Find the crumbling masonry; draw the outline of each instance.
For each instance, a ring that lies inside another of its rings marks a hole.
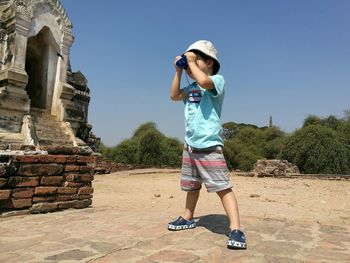
[[[99,141],[91,132],[91,125],[87,123],[90,94],[86,79],[81,72],[71,72],[69,52],[74,39],[72,32],[72,24],[60,2],[56,0],[0,0],[0,168],[0,213],[32,213],[47,212],[70,208],[83,208],[91,205],[93,189],[91,184],[93,179],[94,153]]]

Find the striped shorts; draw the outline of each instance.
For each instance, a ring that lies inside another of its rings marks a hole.
[[[190,148],[185,145],[183,153],[182,164],[181,189],[185,191],[197,191],[201,189],[203,182],[208,192],[216,192],[231,188],[232,188],[232,184],[229,175],[228,170],[221,146],[216,146],[203,149],[196,149]]]

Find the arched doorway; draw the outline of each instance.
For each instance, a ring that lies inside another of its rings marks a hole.
[[[27,73],[28,77],[28,83],[26,89],[28,95],[31,101],[31,106],[39,108],[45,108],[46,104],[45,97],[43,96],[44,90],[42,83],[43,74],[41,65],[40,56],[30,45],[27,49],[26,58],[26,64],[25,69]]]
[[[57,55],[58,46],[54,39],[50,30],[48,27],[43,27],[39,33],[35,36],[28,38],[27,42],[26,61],[25,69],[28,76],[28,83],[26,87],[26,90],[31,102],[31,107],[41,108],[50,111],[52,102],[52,97],[55,84],[57,63],[58,59]]]

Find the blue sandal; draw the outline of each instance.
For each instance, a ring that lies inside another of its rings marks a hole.
[[[191,229],[196,227],[196,224],[194,220],[187,220],[180,216],[177,220],[173,221],[168,223],[168,230],[173,231],[177,231],[182,230]]]
[[[229,235],[229,239],[227,243],[227,247],[231,249],[245,249],[247,248],[245,235],[244,234],[242,231],[236,229],[236,230],[231,231],[231,232]]]

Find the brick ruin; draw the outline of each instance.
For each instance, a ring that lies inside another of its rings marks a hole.
[[[259,177],[284,177],[293,174],[300,174],[299,168],[295,165],[285,160],[271,159],[273,160],[258,160],[254,165],[254,167],[253,172]]]
[[[31,153],[17,155],[13,154],[0,156],[0,212],[4,215],[11,215],[33,213],[52,212],[72,208],[84,208],[92,205],[92,196],[93,192],[92,183],[94,171],[94,163],[95,157],[89,155],[80,148],[76,147],[55,147],[57,146],[42,147],[46,150],[47,154],[40,154],[36,151]]]
[[[59,0],[0,0],[0,163],[0,213],[14,213],[8,211],[18,211],[24,213],[48,212],[70,208],[83,208],[91,204],[93,190],[92,185],[95,153],[98,149],[99,139],[95,137],[91,131],[92,127],[88,122],[88,108],[90,100],[90,93],[85,76],[79,71],[73,73],[70,64],[70,48],[73,43],[72,24]]]

